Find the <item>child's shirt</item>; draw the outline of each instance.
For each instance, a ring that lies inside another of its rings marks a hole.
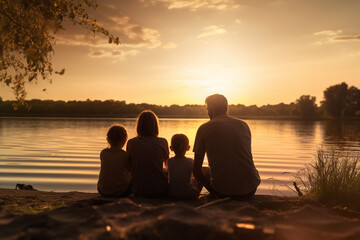
[[[184,157],[178,158],[180,157],[173,157],[168,160],[169,187],[169,195],[174,197],[185,198],[193,198],[198,195],[200,191],[199,186],[196,181],[192,181],[193,159],[188,158]]]
[[[128,153],[121,149],[117,149],[105,148],[100,153],[101,166],[98,183],[98,188],[100,193],[104,195],[120,195],[124,193],[129,187],[130,183],[130,176],[129,171],[130,157]]]

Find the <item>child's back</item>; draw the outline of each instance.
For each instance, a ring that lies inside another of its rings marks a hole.
[[[193,198],[197,197],[200,191],[200,187],[196,180],[192,180],[193,159],[188,158],[184,157],[176,157],[170,158],[168,161],[169,187],[169,195],[174,197],[185,198]]]
[[[129,154],[122,149],[127,139],[127,131],[123,126],[115,125],[108,130],[107,136],[107,140],[110,146],[110,147],[102,150],[100,154],[101,166],[98,183],[98,191],[101,195],[108,196],[126,196],[131,193],[130,180],[130,175],[129,171],[130,167],[130,158]]]
[[[130,162],[130,158],[128,153],[121,149],[104,148],[100,155],[101,164],[101,168],[99,176],[98,184],[98,188],[99,192],[103,195],[122,195],[128,190],[130,183],[130,175],[128,171]]]
[[[171,140],[171,144],[170,149],[175,152],[175,157],[169,159],[167,164],[168,168],[169,180],[169,195],[174,197],[185,198],[194,198],[198,196],[200,192],[202,187],[196,180],[192,178],[193,163],[193,159],[187,158],[185,156],[186,151],[190,150],[189,141],[186,135],[182,134],[175,134]]]

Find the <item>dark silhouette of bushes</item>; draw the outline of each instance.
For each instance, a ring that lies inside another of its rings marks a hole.
[[[314,118],[317,108],[316,101],[316,97],[315,97],[308,95],[302,95],[298,100],[297,98],[296,103],[300,116],[305,119],[310,118]]]
[[[149,109],[162,117],[207,117],[207,111],[205,105],[185,105],[181,106],[177,105],[164,106],[144,103],[138,104],[131,103],[127,104],[125,101],[109,100],[104,101],[87,99],[86,101],[64,101],[42,100],[35,99],[26,101],[30,109],[25,108],[14,111],[13,105],[17,101],[3,101],[0,96],[0,114],[3,116],[56,116],[89,117],[136,117],[142,110]],[[327,115],[335,118],[346,117],[360,117],[360,90],[354,86],[348,87],[347,83],[343,83],[331,86],[324,91],[324,100],[319,107],[315,104],[316,98],[309,95],[303,95],[298,98],[295,103],[286,104],[282,103],[274,105],[269,104],[259,107],[255,105],[247,106],[240,104],[229,106],[229,114],[234,116],[243,117],[270,118],[296,118],[311,119]]]
[[[345,82],[341,82],[343,83],[331,86],[324,91],[324,99],[323,103],[326,113],[335,118],[347,117],[360,116],[360,113],[357,111],[360,111],[360,90],[354,86],[349,87]]]

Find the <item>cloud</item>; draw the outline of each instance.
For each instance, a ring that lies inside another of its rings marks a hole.
[[[340,30],[333,31],[331,30],[326,30],[328,31],[323,31],[314,33],[314,35],[325,36],[325,38],[321,40],[316,42],[318,44],[330,43],[334,43],[343,41],[360,41],[360,35],[342,35],[340,34],[344,31]]]
[[[133,49],[126,49],[110,50],[106,50],[90,49],[89,54],[88,54],[90,57],[97,58],[109,57],[114,59],[114,61],[118,60],[122,60],[126,58],[128,56],[136,56],[134,55],[138,54],[139,50]]]
[[[334,36],[339,34],[342,33],[342,30],[335,30],[337,31],[331,30],[325,30],[327,31],[322,31],[314,33],[314,35],[321,35],[330,36]]]
[[[113,34],[120,38],[121,43],[127,46],[138,47],[142,47],[153,48],[157,47],[161,45],[160,34],[157,30],[145,27],[142,26],[136,23],[133,23],[131,19],[127,16],[117,16],[115,17],[109,17],[110,23],[105,24],[108,26],[113,26],[108,29],[115,33]]]
[[[360,40],[360,35],[341,35],[337,36],[333,38],[334,40],[349,41],[356,40]]]
[[[212,25],[207,27],[206,26],[203,30],[203,33],[202,33],[195,37],[198,38],[203,38],[216,35],[220,35],[223,34],[227,32],[221,25],[217,26],[216,25]]]
[[[160,34],[157,30],[145,27],[133,22],[128,16],[123,16],[112,16],[108,17],[102,22],[104,26],[111,26],[106,28],[115,36],[119,37],[121,44],[119,45],[109,44],[106,37],[99,36],[95,37],[91,34],[78,30],[76,33],[69,31],[65,31],[57,37],[57,45],[78,46],[88,47],[89,51],[88,55],[92,57],[110,57],[116,60],[122,60],[126,58],[126,56],[133,56],[140,52],[139,49],[151,49],[156,48],[162,45],[160,38]]]
[[[239,19],[235,19],[235,23],[240,24],[243,22]]]
[[[236,0],[142,0],[142,2],[154,4],[160,4],[164,5],[169,9],[188,9],[192,11],[196,11],[200,9],[206,9],[225,10],[238,8],[242,5],[238,4]]]
[[[106,53],[105,51],[101,50],[94,50],[88,54],[91,56],[98,57],[104,56]]]
[[[102,7],[106,7],[110,9],[116,9],[117,7],[113,4],[106,3],[100,2],[99,1],[99,5]]]

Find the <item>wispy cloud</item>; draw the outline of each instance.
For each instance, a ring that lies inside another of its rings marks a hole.
[[[142,2],[154,4],[161,4],[165,5],[168,9],[188,9],[192,11],[196,11],[200,9],[209,9],[224,10],[237,8],[241,6],[236,0],[142,0]]]
[[[106,57],[111,58],[116,62],[117,60],[121,60],[125,59],[129,56],[134,56],[138,54],[139,50],[133,49],[120,49],[116,50],[100,49],[90,49],[89,53],[87,54],[91,57],[96,58],[101,58]]]
[[[225,33],[227,32],[220,24],[219,26],[215,25],[211,25],[211,26],[206,27],[203,29],[203,33],[202,33],[195,37],[198,38],[203,38],[216,35],[220,35]]]
[[[57,44],[72,46],[81,46],[89,48],[89,56],[94,57],[109,57],[115,60],[122,60],[129,56],[133,56],[139,53],[141,49],[151,49],[156,48],[162,45],[160,38],[160,34],[157,30],[142,26],[134,22],[127,16],[119,16],[113,17],[109,16],[103,24],[106,26],[112,26],[109,29],[114,35],[119,37],[121,43],[120,45],[108,44],[106,38],[100,37],[93,37],[88,34],[75,34],[65,30],[64,34],[58,36],[57,40]]]
[[[342,35],[343,31],[341,30],[335,30],[337,31],[330,30],[326,30],[328,31],[323,31],[314,33],[314,35],[322,36],[326,37],[316,42],[317,44],[332,43],[348,41],[360,41],[360,35]]]
[[[324,30],[326,31],[315,32],[314,35],[331,36],[335,36],[343,32],[341,31],[343,30]]]
[[[333,40],[346,41],[360,40],[360,35],[340,35],[333,38],[335,39]]]
[[[120,38],[121,43],[126,46],[135,47],[143,47],[152,48],[157,47],[161,45],[160,34],[157,30],[145,27],[133,22],[128,16],[118,16],[114,17],[109,17],[109,23],[105,24],[112,27],[109,29],[116,35]]]

